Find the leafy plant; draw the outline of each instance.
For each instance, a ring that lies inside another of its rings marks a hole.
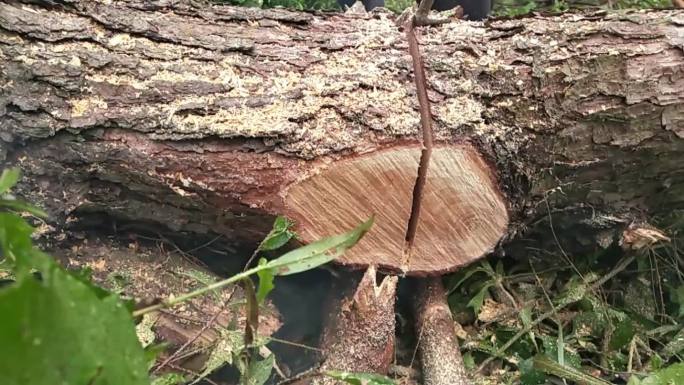
[[[678,363],[680,364],[675,364],[663,369],[659,370],[640,380],[637,376],[632,376],[627,385],[674,385],[684,383],[684,363]]]
[[[676,240],[668,244],[657,244],[640,252],[626,251],[619,247],[612,247],[595,254],[574,256],[550,254],[543,249],[523,260],[491,258],[455,274],[446,280],[451,308],[468,332],[465,344],[469,365],[484,373],[490,362],[496,361],[511,373],[517,372],[519,382],[524,385],[539,385],[547,382],[550,376],[586,383],[604,384],[613,377],[613,372],[633,374],[635,385],[647,373],[657,373],[664,368],[676,367],[684,360],[684,323],[681,288],[684,283],[682,252]],[[502,382],[500,372],[492,375]],[[498,313],[498,317],[484,316]]]

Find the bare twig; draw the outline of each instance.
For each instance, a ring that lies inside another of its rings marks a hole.
[[[312,367],[289,378],[287,378],[277,383],[277,385],[285,385],[304,379],[314,377],[321,376],[322,374],[319,369],[321,368],[317,365]]]
[[[162,369],[167,366],[174,360],[188,347],[192,344],[207,330],[215,323],[218,318],[228,306],[227,306],[232,299],[237,286],[234,286],[231,291],[228,297],[224,303],[221,307],[203,326],[193,337],[186,341],[183,345],[156,367],[153,371],[153,373],[156,373]]]
[[[201,376],[201,374],[189,369],[176,365],[172,364],[168,364],[169,368],[197,377]],[[202,379],[212,385],[219,385],[219,384],[207,377],[206,377]]]
[[[414,78],[419,104],[421,127],[422,125],[422,142],[423,146],[420,159],[417,178],[414,187],[412,205],[405,238],[409,257],[415,239],[421,207],[423,191],[426,183],[428,170],[433,147],[433,140],[432,117],[427,89],[427,84],[423,60],[418,42],[414,32],[415,21],[412,17],[405,25],[406,35],[409,45],[409,51],[412,58],[414,74]]]

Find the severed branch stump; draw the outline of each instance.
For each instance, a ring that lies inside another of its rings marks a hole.
[[[421,357],[423,381],[423,385],[466,385],[470,383],[464,368],[458,342],[450,309],[446,301],[446,294],[440,278],[422,279],[418,284],[418,289],[415,300],[416,328],[416,333],[418,337],[418,347]]]
[[[394,358],[395,336],[395,300],[398,278],[394,276],[385,276],[378,285],[376,278],[376,268],[372,266],[367,269],[355,290],[353,295],[342,300],[334,317],[331,317],[324,332],[321,345],[324,350],[325,357],[321,365],[321,370],[340,370],[354,372],[364,372],[386,374]],[[338,383],[334,379],[323,377],[315,378],[313,383],[318,385]]]

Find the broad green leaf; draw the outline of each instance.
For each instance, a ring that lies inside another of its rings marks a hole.
[[[611,337],[609,345],[612,350],[618,350],[627,345],[631,341],[635,334],[635,329],[633,324],[630,318],[626,318],[618,323]]]
[[[177,373],[168,373],[161,376],[153,378],[152,385],[176,385],[183,384],[187,381],[184,375]]]
[[[31,236],[33,229],[25,220],[12,213],[0,212],[0,247],[3,255],[13,263],[20,263],[24,262],[24,265],[29,265],[30,261],[25,260],[30,257],[32,247]],[[24,257],[24,261],[18,260]]]
[[[658,371],[650,375],[641,381],[641,385],[675,385],[684,384],[684,363],[676,363]]]
[[[217,369],[227,364],[232,364],[234,354],[237,354],[243,347],[244,334],[240,332],[232,331],[225,329],[221,329],[219,340],[214,346],[206,362],[202,372],[200,374],[191,384],[194,384],[200,381]]]
[[[475,370],[477,367],[475,360],[472,353],[470,352],[465,352],[462,357],[464,365],[464,367],[468,370]]]
[[[491,282],[486,282],[476,295],[472,297],[470,301],[468,302],[467,306],[472,308],[476,316],[478,315],[483,304],[485,297],[488,292],[488,289],[494,284]]]
[[[0,201],[0,206],[9,208],[15,211],[20,212],[27,212],[37,217],[44,218],[48,216],[46,212],[34,206],[24,202],[16,200],[9,200],[5,199]]]
[[[274,365],[275,356],[272,354],[263,360],[254,359],[250,362],[249,366],[240,381],[241,385],[264,385],[269,378]]]
[[[561,378],[589,385],[611,385],[610,383],[601,379],[583,372],[575,368],[561,364],[544,355],[536,355],[533,360],[533,367],[548,374],[554,375]]]
[[[132,317],[117,296],[109,296],[101,299],[88,287],[60,268],[45,255],[39,262],[43,279],[39,280],[30,275],[20,278],[16,284],[0,292],[0,371],[3,385],[52,385],[56,384],[111,385],[119,384],[136,385],[150,384],[144,352],[136,336]]]
[[[663,368],[663,366],[665,363],[663,359],[659,354],[655,353],[648,359],[647,366],[648,367],[653,371],[659,370]]]
[[[147,363],[148,370],[152,369],[154,366],[158,357],[165,351],[170,347],[170,343],[166,342],[160,343],[153,343],[145,347],[144,348],[145,359]]]
[[[344,234],[328,237],[289,252],[265,265],[269,268],[273,269],[274,275],[289,275],[312,269],[316,267],[329,262],[340,256],[348,249],[355,245],[370,228],[372,226],[374,218],[372,217],[354,229]]]
[[[460,278],[448,291],[448,296],[452,293],[459,287],[469,278],[474,274],[478,272],[482,272],[487,273],[489,272],[481,266],[475,266],[477,267],[472,267],[463,273],[463,277]]]
[[[259,279],[259,283],[257,292],[256,296],[258,304],[262,304],[264,300],[267,296],[275,287],[273,282],[274,276],[272,269],[265,269],[257,272]],[[265,258],[261,258],[259,262],[259,266],[267,264],[267,260]]]
[[[521,361],[518,366],[520,373],[520,381],[521,385],[540,385],[545,383],[547,378],[546,374],[543,372],[534,368],[533,363],[534,363],[533,358],[529,358]]]
[[[684,315],[684,285],[683,285],[678,288],[672,292],[673,302],[675,302],[678,306],[678,317],[683,317]]]
[[[5,169],[0,176],[0,196],[1,196],[8,192],[18,181],[20,177],[20,172],[19,168],[13,168],[9,169]]]
[[[555,361],[560,361],[559,357],[563,358],[562,364],[573,367],[577,369],[581,368],[581,357],[576,353],[564,348],[564,343],[559,344],[558,338],[547,335],[539,335],[538,338],[542,340],[542,344],[545,356]]]
[[[295,234],[295,233],[289,230],[292,224],[286,217],[278,216],[274,222],[272,230],[266,236],[259,246],[259,250],[263,251],[274,250],[279,248],[286,244]]]
[[[560,294],[555,302],[556,302],[558,306],[565,306],[579,301],[583,299],[587,292],[589,284],[578,277],[572,277],[566,285],[565,290]],[[588,275],[584,277],[588,280]]]
[[[323,374],[329,377],[354,385],[395,385],[394,380],[378,374],[368,373],[358,373],[339,371],[325,371]]]

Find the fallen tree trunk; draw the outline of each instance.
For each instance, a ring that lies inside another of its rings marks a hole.
[[[0,137],[3,141],[2,156],[10,163],[20,163],[33,182],[24,186],[23,194],[50,210],[57,223],[87,217],[89,213],[106,214],[119,220],[160,224],[171,229],[198,233],[217,232],[236,240],[254,243],[269,229],[263,215],[288,212],[287,189],[331,162],[389,149],[415,148],[420,127],[405,41],[386,12],[369,15],[316,14],[226,7],[128,0],[107,4],[73,0],[58,8],[14,2],[0,4],[0,54],[4,63],[0,78]],[[549,212],[567,217],[566,226],[610,228],[623,225],[644,213],[675,219],[683,208],[684,171],[679,164],[684,148],[683,12],[673,11],[608,15],[603,13],[494,21],[485,26],[477,23],[453,23],[420,36],[428,71],[437,140],[444,145],[482,153],[504,194],[513,223],[509,232],[546,220]]]
[[[383,17],[331,16],[220,7],[199,10],[188,5],[147,7],[133,1],[109,6],[88,2],[74,2],[72,6],[51,11],[2,3],[0,18],[3,60],[0,135],[5,143],[1,152],[42,182],[25,188],[27,195],[50,209],[55,219],[78,218],[93,212],[133,221],[159,223],[176,230],[224,233],[236,239],[255,242],[267,228],[261,214],[281,210],[276,198],[286,186],[312,169],[313,159],[325,161],[411,141],[419,131],[416,104],[408,74],[410,66],[401,34]],[[643,213],[676,217],[682,207],[682,171],[677,162],[682,153],[682,14],[670,11],[623,16],[564,16],[557,18],[496,21],[487,28],[475,23],[458,23],[435,30],[423,38],[439,139],[446,142],[467,138],[495,164],[514,220],[519,224],[539,223],[550,211],[572,217],[567,226],[612,227]],[[173,27],[180,22],[189,26],[183,34]]]

